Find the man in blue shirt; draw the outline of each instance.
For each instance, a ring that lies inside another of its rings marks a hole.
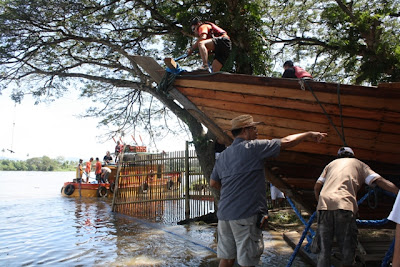
[[[281,139],[263,140],[256,140],[258,134],[256,126],[263,123],[253,121],[253,117],[249,115],[241,115],[231,120],[231,132],[235,139],[231,145],[222,152],[216,162],[211,176],[210,185],[220,191],[220,199],[218,205],[218,241],[217,256],[221,259],[220,266],[233,266],[236,258],[240,266],[254,266],[258,264],[264,248],[262,232],[256,225],[258,214],[268,214],[266,200],[266,184],[264,172],[264,166],[266,158],[278,156],[281,150],[294,146],[306,140],[320,141],[328,134],[317,132],[307,132],[288,136]]]

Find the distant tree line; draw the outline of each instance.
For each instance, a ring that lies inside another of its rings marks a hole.
[[[59,157],[55,159],[52,159],[47,156],[39,157],[32,158],[25,160],[16,160],[4,159],[0,160],[0,171],[73,171],[78,163],[74,161],[70,161],[66,160],[62,157]]]

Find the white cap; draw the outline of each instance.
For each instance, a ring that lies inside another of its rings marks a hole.
[[[353,150],[349,147],[341,147],[338,151],[338,156],[345,155],[343,154],[349,153],[353,155],[354,157],[354,153]]]

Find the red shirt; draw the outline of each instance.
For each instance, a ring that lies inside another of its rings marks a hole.
[[[101,174],[101,171],[102,165],[100,161],[97,161],[95,167],[95,174]]]
[[[85,163],[87,164],[86,165],[85,172],[88,173],[91,171],[91,162],[89,161]]]

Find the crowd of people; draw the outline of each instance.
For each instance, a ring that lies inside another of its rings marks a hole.
[[[112,170],[106,166],[117,163],[119,157],[124,148],[124,144],[117,140],[115,150],[115,163],[113,162],[113,158],[111,155],[110,151],[107,151],[105,157],[104,155],[102,163],[98,157],[96,157],[95,168],[95,178],[98,183],[104,183],[108,182],[108,178]],[[82,182],[89,183],[90,174],[92,170],[93,156],[85,163],[85,167],[83,170],[83,159],[80,159],[76,168],[76,178],[78,182]],[[83,173],[85,176],[85,181],[83,181]]]
[[[94,168],[95,178],[97,183],[108,183],[108,178],[111,173],[111,169],[106,166],[114,164],[113,159],[109,151],[107,151],[105,156],[103,157],[103,161],[102,163],[98,157],[96,157],[96,160]],[[91,178],[90,175],[92,168],[93,157],[91,157],[85,164],[85,168],[83,168],[83,159],[80,159],[76,168],[76,178],[78,182],[90,183],[89,179]],[[82,176],[85,175],[85,177]],[[82,179],[85,178],[85,180]]]

